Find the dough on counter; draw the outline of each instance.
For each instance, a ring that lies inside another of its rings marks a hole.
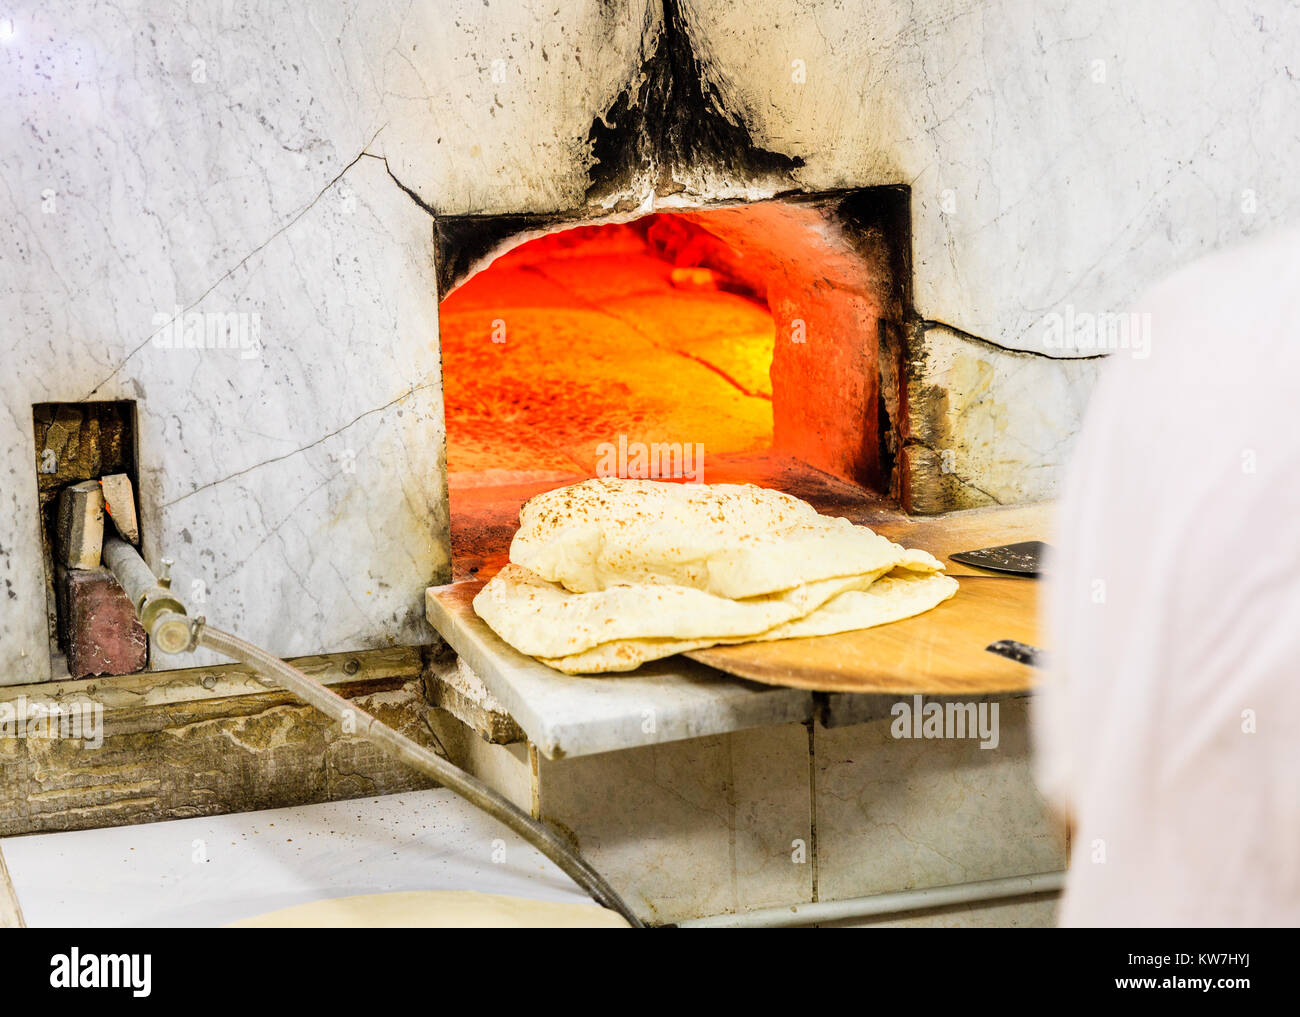
[[[284,909],[228,924],[227,928],[628,928],[626,920],[615,912],[595,904],[547,901],[466,891],[398,892],[327,899]]]
[[[924,571],[938,571],[942,565],[924,551],[908,551],[884,537],[844,519],[820,515],[811,505],[783,492],[747,485],[703,485],[603,478],[549,491],[530,499],[520,510],[520,526],[510,547],[510,561],[572,592],[587,593],[625,584],[668,584],[696,589],[721,597],[735,599],[755,597],[830,578],[877,573],[900,565]]]

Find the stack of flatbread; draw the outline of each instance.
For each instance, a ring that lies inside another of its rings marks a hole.
[[[647,661],[713,645],[825,635],[887,623],[922,613],[954,595],[958,583],[940,572],[942,564],[925,551],[907,549],[847,520],[820,515],[811,505],[784,493],[749,485],[697,485],[639,480],[597,479],[541,494],[523,505],[508,564],[474,597],[474,610],[507,644],[569,674],[628,671]]]

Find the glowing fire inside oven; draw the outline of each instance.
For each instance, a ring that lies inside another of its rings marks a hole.
[[[706,458],[765,453],[772,447],[773,425],[771,370],[775,329],[761,278],[743,257],[709,233],[672,215],[653,215],[626,225],[580,227],[525,242],[476,275],[442,301],[440,317],[449,473],[453,485],[472,486],[538,482],[628,470],[631,475],[669,475],[694,466],[700,453]]]

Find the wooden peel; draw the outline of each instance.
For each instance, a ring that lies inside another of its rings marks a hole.
[[[871,523],[871,529],[907,547],[918,547],[928,551],[944,562],[947,574],[957,577],[980,575],[986,576],[990,573],[950,560],[951,554],[972,549],[1033,539],[1045,539],[1050,530],[1052,508],[1050,502],[1023,506],[981,508],[929,517],[909,517],[899,514],[894,518]]]
[[[989,644],[1005,639],[1040,646],[1037,619],[1038,582],[1032,579],[993,575],[950,561],[948,555],[982,546],[1042,537],[1048,525],[1049,505],[1032,506],[983,509],[918,520],[902,517],[873,525],[874,530],[905,546],[925,549],[940,559],[961,586],[954,597],[928,612],[899,622],[829,636],[713,647],[690,652],[685,656],[746,680],[826,692],[975,695],[1028,690],[1034,684],[1034,668],[987,651]]]
[[[713,647],[686,653],[692,659],[730,674],[759,682],[827,692],[972,695],[1025,690],[1033,686],[1034,668],[987,651],[987,645],[1002,638],[1038,645],[1036,619],[1037,583],[1028,579],[957,576],[960,588],[954,597],[928,612],[899,622],[828,636]]]

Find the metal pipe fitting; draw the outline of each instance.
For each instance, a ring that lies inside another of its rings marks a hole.
[[[163,653],[174,654],[191,651],[197,647],[200,622],[194,622],[187,615],[184,604],[171,594],[169,577],[157,578],[135,548],[119,537],[105,537],[102,550],[102,562],[112,571],[134,607],[143,627],[157,649]]]

